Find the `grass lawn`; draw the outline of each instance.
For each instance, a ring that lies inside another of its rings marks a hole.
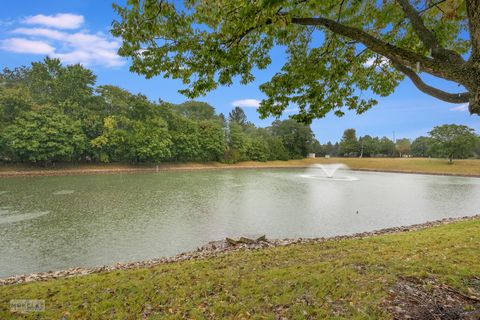
[[[178,262],[154,267],[149,269],[140,269],[0,287],[0,319],[9,319],[15,317],[37,319],[60,319],[63,315],[68,319],[139,319],[143,317],[151,319],[203,318],[266,319],[319,319],[323,318],[346,319],[376,319],[391,318],[382,302],[390,296],[389,291],[402,277],[414,277],[421,280],[432,279],[466,295],[478,295],[480,291],[480,220],[476,219],[438,226],[418,231],[356,239],[330,241],[312,244],[303,244],[250,251],[240,251],[210,259]],[[9,310],[10,299],[44,299],[46,308],[44,312],[14,315]]]
[[[159,170],[192,170],[199,169],[236,168],[271,168],[306,167],[316,163],[336,163],[340,162],[346,164],[353,169],[386,171],[460,175],[475,176],[480,176],[480,159],[474,160],[455,160],[453,164],[449,164],[447,160],[443,159],[409,158],[334,158],[327,159],[322,158],[308,159],[284,161],[273,161],[261,162],[249,161],[233,164],[225,164],[216,162],[204,163],[163,163],[158,166]],[[45,168],[20,165],[0,164],[0,177],[23,175],[53,175],[93,173],[108,173],[136,171],[155,171],[157,166],[149,164],[134,165],[124,164],[59,164],[54,167]]]

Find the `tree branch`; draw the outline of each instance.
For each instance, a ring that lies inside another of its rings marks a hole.
[[[452,103],[465,103],[469,102],[470,96],[469,92],[460,93],[456,94],[446,92],[428,85],[419,77],[415,71],[407,67],[395,62],[393,62],[394,67],[399,71],[409,77],[416,87],[421,91],[425,93],[441,100]]]
[[[480,63],[480,9],[479,11],[480,5],[480,0],[466,0],[467,16],[468,16],[470,39],[472,45],[472,49],[471,60],[477,63]]]
[[[420,15],[416,10],[409,2],[408,0],[396,0],[400,5],[408,18],[411,22],[415,32],[428,49],[430,49],[433,57],[447,59],[454,63],[461,64],[465,62],[461,56],[461,55],[452,50],[448,50],[442,47],[433,32],[428,29],[425,25]]]
[[[340,4],[340,5],[338,13],[337,22],[340,22],[341,16],[342,11],[344,3],[345,0],[342,0]]]
[[[393,45],[383,41],[358,28],[347,26],[330,19],[321,17],[313,18],[306,18],[294,17],[290,19],[292,23],[302,25],[313,25],[322,26],[338,34],[360,42],[373,51],[391,60],[395,60],[399,63],[413,68],[419,64],[421,70],[441,78],[461,83],[464,81],[458,71],[458,66],[454,65],[435,59],[431,59],[419,54]]]
[[[440,1],[433,3],[432,3],[427,7],[424,9],[419,11],[419,12],[417,13],[422,14],[427,11],[435,7],[443,13],[445,12],[438,6],[438,5],[446,1],[447,0],[440,0]]]

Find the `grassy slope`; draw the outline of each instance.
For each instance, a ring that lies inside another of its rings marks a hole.
[[[317,318],[327,317],[354,319],[389,318],[379,303],[387,296],[389,287],[402,275],[425,277],[432,276],[465,292],[464,280],[480,274],[480,219],[444,225],[419,231],[354,240],[330,241],[323,243],[298,245],[254,251],[244,251],[206,260],[188,261],[158,266],[151,269],[141,269],[19,285],[0,287],[0,319],[9,319],[13,315],[8,311],[10,299],[33,298],[46,300],[46,311],[37,315],[41,317],[58,319],[67,312],[71,319],[140,318],[143,311],[155,319],[188,317],[196,319],[203,318],[248,318],[273,319],[277,316],[300,319],[307,315]],[[35,314],[26,315],[35,319]]]
[[[420,172],[440,174],[452,174],[480,176],[480,160],[457,160],[451,165],[445,159],[403,158],[332,158],[330,159],[319,158],[315,159],[310,159],[283,161],[276,161],[260,162],[248,161],[235,164],[224,164],[215,162],[207,163],[194,163],[162,164],[158,167],[163,170],[189,169],[240,168],[251,167],[255,168],[270,167],[304,167],[309,166],[315,163],[335,163],[342,162],[354,169],[376,170],[383,171]],[[104,172],[141,171],[145,170],[150,171],[155,170],[155,165],[101,164],[70,164],[58,165],[55,167],[43,168],[20,165],[12,165],[0,164],[0,176],[23,175],[62,174],[70,174]]]

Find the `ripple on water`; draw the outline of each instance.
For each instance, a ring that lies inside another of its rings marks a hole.
[[[38,212],[33,212],[16,214],[4,215],[0,216],[0,225],[4,224],[17,222],[25,220],[29,220],[34,219],[40,217],[49,213],[49,211],[42,211]],[[9,213],[16,213],[19,211],[12,211]]]
[[[15,212],[8,210],[12,208],[10,207],[0,207],[0,216],[6,215],[10,215]]]
[[[67,195],[72,194],[76,191],[72,190],[60,190],[52,193],[54,194],[52,195]]]
[[[334,177],[323,176],[309,175],[305,174],[303,175],[299,175],[303,178],[315,179],[319,180],[330,181],[355,181],[359,180],[359,178],[350,176],[332,176]]]

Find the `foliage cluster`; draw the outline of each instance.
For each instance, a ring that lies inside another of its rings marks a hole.
[[[189,101],[176,105],[164,101],[150,102],[145,95],[132,93],[112,85],[96,86],[96,76],[89,70],[79,65],[63,66],[58,59],[47,58],[43,61],[32,63],[31,67],[4,69],[0,74],[0,161],[34,163],[44,165],[60,162],[86,161],[101,162],[127,162],[131,163],[173,161],[218,161],[235,162],[245,160],[285,160],[305,157],[316,140],[309,127],[291,120],[275,121],[269,128],[258,128],[248,121],[242,109],[237,107],[230,114],[227,121],[223,114],[216,114],[214,108],[205,102]]]
[[[473,129],[463,125],[445,124],[446,125],[436,126],[429,132],[429,136],[421,136],[413,140],[413,142],[406,138],[396,139],[395,143],[390,139],[386,137],[379,138],[368,135],[357,138],[356,134],[356,130],[351,128],[344,131],[341,141],[335,144],[329,142],[325,144],[314,143],[314,152],[318,155],[322,156],[327,155],[345,157],[370,157],[403,156],[424,157],[447,158],[452,162],[453,158],[465,159],[474,156],[480,156],[480,138]]]

